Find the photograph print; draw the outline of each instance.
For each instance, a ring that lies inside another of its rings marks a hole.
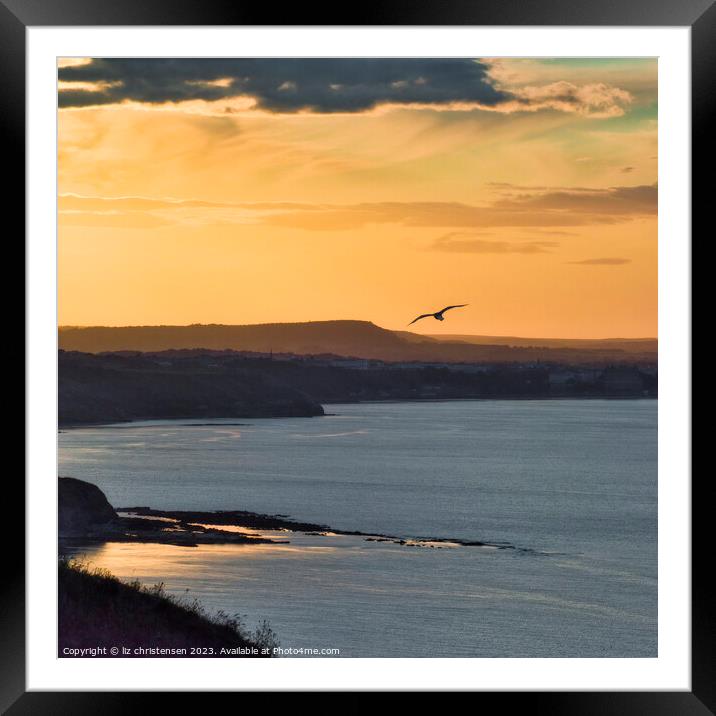
[[[657,657],[657,420],[658,406],[657,255],[657,58],[462,58],[59,58],[58,63],[58,658],[74,658]]]

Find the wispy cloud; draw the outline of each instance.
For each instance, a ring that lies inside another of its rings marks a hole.
[[[623,115],[626,107],[633,101],[632,95],[628,91],[602,83],[579,85],[564,81],[560,81],[545,85],[537,85],[510,89],[511,99],[495,105],[495,111],[511,112],[518,111],[536,111],[548,109],[570,113],[575,113],[594,118],[609,118]]]
[[[639,186],[602,189],[571,189],[527,191],[500,198],[489,204],[478,206],[450,202],[368,203],[345,206],[313,207],[307,210],[279,212],[265,218],[264,223],[280,226],[318,230],[333,230],[357,228],[371,224],[393,223],[417,227],[437,226],[460,228],[521,227],[570,227],[620,223],[637,217],[653,215],[657,212],[657,186]]]
[[[529,233],[538,235],[542,236],[559,237],[575,237],[580,235],[579,232],[551,229],[528,228],[524,230]]]
[[[64,226],[78,226],[128,229],[155,229],[174,225],[175,222],[157,215],[146,212],[116,212],[112,211],[104,212],[67,211],[60,214],[61,221]]]
[[[594,258],[577,261],[567,262],[576,265],[612,266],[617,266],[627,264],[631,262],[631,260],[626,258],[612,257],[606,257],[602,258]]]
[[[308,230],[336,231],[360,228],[374,224],[393,224],[411,227],[436,227],[471,229],[502,227],[538,228],[543,227],[571,227],[622,223],[635,218],[654,215],[657,209],[657,186],[638,186],[603,189],[542,189],[535,191],[508,192],[491,203],[479,206],[455,202],[379,202],[338,205],[288,202],[212,202],[197,200],[158,199],[139,197],[83,197],[75,195],[62,195],[59,200],[60,213],[92,212],[99,215],[126,212],[153,212],[165,219],[174,215],[181,222],[181,211],[191,211],[192,223],[196,223],[197,212],[203,212],[205,223],[220,222],[251,223]]]
[[[494,206],[498,209],[527,211],[531,210],[559,212],[574,212],[584,215],[607,215],[611,216],[645,214],[656,214],[658,202],[658,189],[656,184],[624,187],[611,187],[607,189],[568,188],[562,189],[551,189],[521,192],[497,201]]]
[[[452,232],[438,238],[431,246],[432,249],[445,252],[458,253],[493,254],[540,254],[547,253],[559,246],[559,242],[549,241],[538,241],[532,240],[523,242],[494,240],[482,238],[483,234],[476,234],[457,232]]]

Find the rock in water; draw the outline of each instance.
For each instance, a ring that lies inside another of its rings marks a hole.
[[[58,481],[58,495],[59,529],[61,534],[86,534],[117,519],[117,515],[104,494],[97,486],[78,479],[67,477],[60,477]]]

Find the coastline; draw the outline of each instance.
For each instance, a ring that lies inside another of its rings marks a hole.
[[[658,401],[658,395],[548,395],[542,396],[524,395],[522,396],[500,396],[478,397],[436,398],[372,399],[320,403],[324,408],[334,405],[351,405],[435,403],[483,402],[561,401],[600,400],[612,401],[649,400]],[[212,420],[218,421],[247,419],[243,416],[228,415],[223,417],[206,418],[206,416],[158,417],[146,417],[107,421],[58,423],[58,432],[75,429],[130,426],[141,427],[137,423],[152,421],[170,421],[174,423],[179,420],[203,420],[207,422],[179,425],[176,427],[209,427],[214,425],[244,427],[249,427],[253,423],[239,422],[234,423],[220,422],[208,422]],[[288,417],[293,420],[333,417],[337,414],[325,412],[320,415],[298,416],[276,416],[253,418],[248,419],[284,419]]]
[[[60,556],[75,555],[79,547],[109,543],[142,544],[148,543],[184,547],[198,547],[208,545],[266,545],[291,544],[291,534],[298,534],[316,537],[361,537],[365,542],[390,543],[402,546],[439,548],[443,546],[466,547],[480,547],[533,552],[533,550],[504,543],[489,542],[453,537],[419,537],[333,528],[324,524],[301,522],[283,516],[235,510],[203,511],[154,510],[148,507],[126,507],[115,509],[116,517],[111,521],[74,532],[60,532],[58,546]],[[266,537],[265,532],[273,533]]]
[[[325,416],[324,406],[378,402],[424,402],[465,400],[495,400],[612,399],[656,397],[658,393],[658,374],[655,364],[601,364],[593,366],[537,363],[471,364],[445,363],[380,363],[342,358],[312,359],[298,356],[284,360],[221,354],[199,349],[189,354],[173,352],[166,354],[93,354],[58,352],[58,420],[60,427],[120,423],[139,420],[171,420],[204,421],[216,419],[250,420],[265,418],[311,417]]]
[[[390,542],[401,545],[415,546],[441,544],[442,543],[463,546],[474,546],[501,549],[516,549],[511,545],[453,538],[415,537],[401,536],[356,530],[344,530],[331,527],[325,524],[302,522],[288,518],[283,515],[275,515],[235,510],[200,511],[174,510],[160,510],[147,507],[123,507],[116,510],[119,515],[132,514],[139,518],[145,517],[162,520],[176,520],[176,523],[193,527],[197,526],[214,529],[220,532],[222,527],[226,528],[237,527],[247,529],[302,533],[313,536],[327,536],[331,535],[363,537],[365,541]],[[265,539],[264,543],[277,543],[272,539]]]
[[[658,400],[658,395],[623,395],[595,394],[593,395],[521,395],[472,397],[442,398],[378,399],[354,401],[342,401],[333,405],[346,404],[389,404],[412,403],[442,403],[465,402],[498,402],[521,401],[556,401],[567,400],[571,401],[590,400],[614,400],[618,401],[629,400]],[[332,403],[325,403],[326,406]]]

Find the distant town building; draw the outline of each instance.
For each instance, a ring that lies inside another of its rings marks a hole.
[[[362,370],[367,370],[371,367],[369,359],[335,359],[325,362],[325,364],[334,367]]]

